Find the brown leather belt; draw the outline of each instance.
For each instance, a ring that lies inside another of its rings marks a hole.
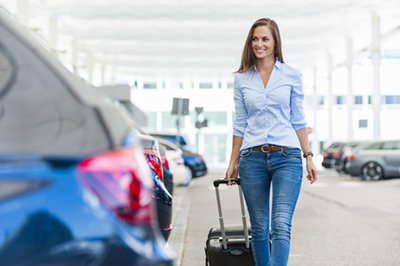
[[[276,145],[272,145],[266,144],[265,145],[261,145],[253,147],[252,148],[252,149],[261,151],[265,153],[276,151],[283,149],[283,150],[290,149],[289,147],[280,146]]]

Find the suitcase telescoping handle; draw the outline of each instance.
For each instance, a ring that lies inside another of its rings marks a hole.
[[[224,221],[223,219],[221,203],[219,191],[219,185],[221,184],[225,184],[229,183],[227,179],[216,179],[218,180],[214,180],[214,188],[215,186],[217,204],[219,217],[220,228],[222,236],[223,248],[227,250],[227,241],[226,234],[224,226]],[[244,205],[243,194],[240,184],[240,179],[235,178],[230,180],[232,181],[230,182],[236,182],[236,184],[238,184],[239,195],[241,207],[242,216],[243,230],[244,228],[245,245],[248,250],[249,248],[249,241],[248,228],[246,218]]]

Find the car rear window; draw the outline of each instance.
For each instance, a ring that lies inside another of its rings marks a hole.
[[[327,149],[328,152],[334,151],[338,149],[339,149],[339,148],[341,145],[341,143],[332,143]]]
[[[387,150],[400,150],[400,141],[387,141],[389,142],[384,142],[382,146],[382,149]]]
[[[377,150],[381,149],[382,143],[380,142],[376,143],[374,143],[366,147],[365,149],[370,150]]]

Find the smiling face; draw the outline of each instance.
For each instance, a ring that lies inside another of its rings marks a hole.
[[[253,52],[255,56],[258,60],[270,59],[274,60],[274,56],[275,42],[273,36],[268,26],[259,26],[254,29],[254,31],[252,41],[251,43]]]

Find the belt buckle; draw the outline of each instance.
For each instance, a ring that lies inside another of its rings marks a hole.
[[[270,145],[268,144],[266,144],[262,146],[261,149],[262,152],[266,153],[270,152]]]

